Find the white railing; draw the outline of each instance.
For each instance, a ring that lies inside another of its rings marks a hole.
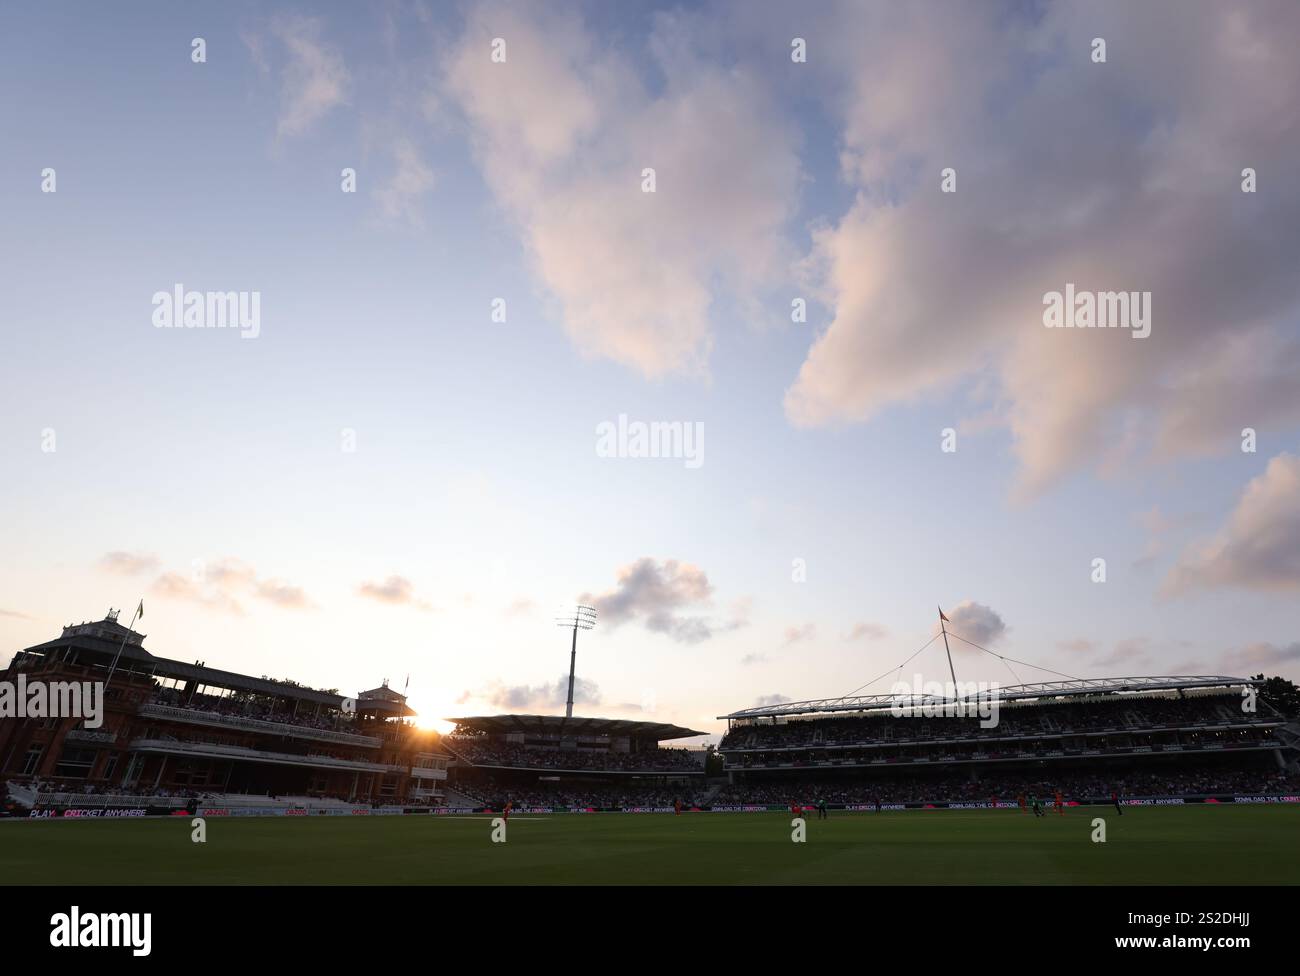
[[[180,801],[188,802],[188,798],[172,795],[151,794],[145,795],[112,793],[108,794],[90,794],[64,791],[60,792],[41,792],[37,791],[29,806],[44,806],[90,808],[162,806],[177,804]]]
[[[410,775],[413,779],[426,780],[435,780],[442,781],[448,779],[448,772],[444,769],[439,769],[415,766],[410,768]]]
[[[199,806],[213,808],[268,808],[273,807],[319,809],[336,809],[353,807],[358,803],[331,797],[314,797],[303,795],[290,796],[284,795],[212,793],[205,793],[200,798]]]

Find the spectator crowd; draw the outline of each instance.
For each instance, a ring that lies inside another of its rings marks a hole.
[[[1136,731],[1265,721],[1271,717],[1262,706],[1258,712],[1243,712],[1241,697],[1230,695],[1181,698],[1138,696],[1100,701],[1020,704],[1009,702],[998,703],[997,725],[983,729],[978,718],[913,715],[896,716],[887,709],[872,714],[793,719],[779,724],[736,725],[724,736],[721,747],[724,751],[748,749],[793,749],[825,746],[892,743],[951,738],[991,739],[1012,736],[1034,736],[1103,731]]]
[[[547,783],[511,784],[486,775],[472,784],[455,783],[456,791],[484,806],[500,810],[509,801],[517,808],[540,807],[581,809],[610,809],[635,807],[672,808],[679,799],[685,808],[695,805],[701,800],[698,791],[686,786],[676,787],[656,784],[616,783]]]
[[[296,713],[285,709],[278,701],[264,697],[244,696],[215,696],[200,694],[184,695],[180,689],[160,688],[152,696],[149,703],[206,712],[211,714],[262,721],[326,731],[355,732],[355,724],[352,717],[340,711],[329,711],[320,714]]]
[[[1222,768],[1126,770],[1112,774],[1044,770],[1034,774],[1000,773],[974,782],[962,773],[921,778],[885,777],[772,781],[727,785],[712,800],[712,805],[811,805],[822,799],[831,804],[861,805],[911,803],[996,802],[1012,806],[1020,796],[1052,797],[1058,789],[1067,800],[1108,799],[1113,792],[1122,798],[1161,796],[1196,796],[1242,794],[1294,794],[1300,790],[1300,778],[1275,769]]]
[[[476,766],[522,767],[564,770],[588,770],[697,772],[703,769],[696,752],[684,749],[656,748],[624,753],[593,749],[555,749],[494,741],[483,736],[451,735],[442,740],[443,746],[460,758]]]

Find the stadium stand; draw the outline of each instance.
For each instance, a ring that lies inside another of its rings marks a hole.
[[[644,810],[789,806],[820,801],[839,807],[1013,804],[1022,796],[1063,794],[1068,802],[1161,802],[1288,799],[1300,796],[1300,726],[1255,697],[1255,681],[1221,676],[1138,677],[1021,684],[964,703],[984,706],[986,718],[952,716],[953,701],[921,697],[861,696],[779,704],[731,712],[719,750],[725,762],[725,781],[707,777],[704,751],[664,745],[706,733],[650,721],[514,714],[457,718],[448,737],[414,728],[405,698],[383,684],[351,699],[291,682],[239,674],[155,656],[112,612],[102,621],[66,626],[59,638],[18,652],[0,678],[10,682],[106,682],[118,649],[101,723],[90,729],[79,717],[31,717],[0,723],[0,810],[5,815],[143,815],[195,809],[241,814],[423,811],[430,807],[469,809]]]
[[[746,709],[722,717],[730,723],[720,747],[726,762],[728,784],[713,800],[718,805],[783,805],[817,798],[842,805],[955,803],[1005,801],[1030,792],[1048,796],[1058,790],[1082,802],[1108,800],[1110,796],[1200,798],[1236,794],[1296,793],[1300,774],[1286,719],[1251,693],[1249,680],[1219,676],[1174,676],[1053,682],[1002,689],[983,702],[988,722],[936,698],[850,697]]]
[[[468,736],[449,736],[443,740],[444,747],[456,756],[475,766],[487,767],[616,771],[665,771],[700,772],[700,762],[697,754],[689,750],[656,748],[630,754],[537,748],[508,744],[488,745]]]
[[[1110,776],[1079,771],[1045,770],[1030,774],[1013,774],[1000,771],[988,777],[973,781],[963,775],[916,777],[837,778],[778,780],[766,783],[732,784],[722,788],[714,799],[717,804],[810,805],[820,798],[837,805],[903,804],[996,802],[1010,806],[1021,796],[1049,797],[1059,789],[1067,801],[1086,803],[1108,802],[1112,792],[1126,799],[1168,797],[1214,797],[1226,795],[1292,794],[1300,791],[1300,776],[1266,768],[1242,769],[1219,769],[1203,767],[1194,769],[1118,770]]]
[[[155,656],[143,648],[144,636],[121,625],[112,611],[104,620],[65,626],[59,638],[17,652],[0,679],[25,685],[94,682],[106,683],[102,724],[90,729],[78,716],[28,718],[0,723],[0,775],[9,781],[9,795],[22,790],[21,804],[39,809],[185,806],[218,798],[220,807],[330,805],[336,803],[422,805],[440,802],[450,757],[439,750],[437,734],[415,728],[405,697],[382,684],[351,699],[291,682],[245,675]]]
[[[516,782],[487,777],[470,787],[461,787],[460,791],[473,800],[476,807],[500,810],[508,800],[518,808],[609,810],[647,808],[670,810],[679,799],[686,807],[699,805],[698,789],[687,786],[674,787],[670,785],[639,784],[626,780],[619,782],[588,782],[572,784],[537,782],[522,786]]]
[[[450,788],[484,806],[502,806],[507,802],[529,807],[567,809],[672,808],[677,800],[689,806],[704,792],[704,752],[662,747],[659,742],[705,734],[665,723],[595,718],[511,714],[453,719],[455,731],[443,739],[443,747],[456,759],[451,768]]]

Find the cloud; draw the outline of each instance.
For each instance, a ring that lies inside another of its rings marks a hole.
[[[516,599],[506,608],[505,612],[506,616],[512,617],[529,616],[533,614],[537,611],[537,606],[536,602],[528,598],[522,597]]]
[[[1212,539],[1192,546],[1185,550],[1167,577],[1162,592],[1166,595],[1177,596],[1199,589],[1222,587],[1237,587],[1265,591],[1284,592],[1300,589],[1300,457],[1285,453],[1272,458],[1264,472],[1249,482],[1223,527]]]
[[[389,220],[402,220],[416,227],[423,227],[423,217],[417,206],[420,201],[435,185],[434,173],[409,139],[398,139],[392,148],[394,168],[385,181],[374,190],[374,196],[381,214]]]
[[[1124,639],[1116,642],[1111,652],[1098,658],[1093,662],[1096,666],[1104,667],[1133,662],[1140,662],[1148,659],[1151,640],[1144,637]]]
[[[730,605],[730,614],[729,619],[722,628],[725,630],[736,630],[749,626],[753,607],[752,597],[745,596],[734,600]]]
[[[947,628],[950,634],[958,636],[974,643],[986,646],[1001,639],[1007,631],[1006,625],[998,613],[986,606],[967,599],[945,612],[949,620]],[[937,623],[935,633],[940,632]]]
[[[1134,568],[1141,568],[1150,565],[1164,556],[1168,548],[1171,535],[1195,523],[1198,519],[1197,515],[1167,516],[1157,504],[1139,515],[1135,518],[1146,534],[1146,541],[1141,554],[1133,563]]]
[[[792,258],[780,232],[796,206],[801,174],[793,123],[779,119],[765,86],[767,73],[705,49],[712,36],[691,12],[656,13],[644,50],[621,50],[605,42],[571,9],[491,3],[471,6],[464,34],[451,52],[445,75],[446,99],[462,111],[487,184],[521,232],[532,266],[557,303],[565,330],[583,355],[608,358],[655,378],[672,373],[704,375],[713,341],[709,309],[720,289],[755,311],[759,292],[787,274]],[[507,61],[494,64],[489,55],[494,36],[506,40]],[[656,170],[656,193],[642,192],[643,169]],[[644,79],[634,66],[646,64]]]
[[[760,652],[752,652],[741,657],[741,665],[752,665],[770,662],[770,657]]]
[[[292,609],[301,609],[311,607],[312,603],[301,588],[278,580],[266,580],[257,582],[254,593],[258,596],[281,607]]]
[[[280,74],[280,92],[281,104],[277,127],[278,136],[297,136],[303,134],[337,106],[344,103],[350,83],[350,76],[339,50],[322,40],[322,22],[316,18],[295,15],[273,17],[267,29],[269,37],[279,41],[285,57]],[[268,55],[267,35],[246,33],[243,40],[254,61],[263,72],[269,74],[272,70]]]
[[[1084,639],[1072,639],[1058,642],[1058,648],[1074,654],[1090,654],[1096,650],[1097,645],[1092,641]]]
[[[788,646],[808,640],[814,639],[816,632],[816,627],[814,623],[809,622],[802,625],[787,627],[784,633],[784,645]]]
[[[791,702],[792,699],[784,695],[777,693],[760,696],[754,702],[755,707],[766,707],[778,705]]]
[[[382,583],[364,582],[358,587],[359,595],[380,602],[392,605],[410,605],[427,610],[432,608],[427,601],[416,598],[412,582],[403,576],[394,574],[387,577]]]
[[[604,707],[609,711],[614,712],[637,713],[647,713],[649,711],[645,705],[634,703],[617,703],[619,704],[608,705]]]
[[[651,632],[666,634],[676,642],[691,644],[710,639],[719,632],[737,629],[748,622],[742,615],[721,623],[703,616],[684,616],[680,612],[683,608],[711,603],[713,588],[703,570],[690,564],[671,559],[660,562],[650,557],[643,557],[617,571],[617,588],[603,594],[584,593],[578,601],[598,609],[600,623],[612,629],[631,622],[640,622]],[[740,602],[733,608],[739,614],[747,611],[747,604]]]
[[[562,675],[552,683],[533,686],[527,685],[507,686],[500,682],[493,682],[488,688],[474,696],[494,706],[516,711],[520,710],[557,708],[567,703],[568,675]],[[598,705],[601,701],[598,684],[575,675],[574,696],[574,705]]]
[[[159,575],[150,586],[150,593],[163,598],[195,602],[209,608],[241,616],[244,611],[239,601],[227,591],[218,586],[205,586],[191,577],[176,572],[168,571]]]
[[[199,562],[188,575],[173,571],[166,571],[157,576],[150,586],[150,593],[163,598],[190,601],[221,612],[244,614],[241,598],[252,597],[266,601],[286,609],[309,609],[315,606],[302,588],[279,579],[260,579],[252,566],[237,558],[224,558],[209,566]]]
[[[1255,642],[1223,655],[1222,663],[1227,673],[1238,672],[1249,672],[1258,673],[1266,669],[1285,669],[1291,672],[1300,667],[1300,640],[1285,646],[1281,646],[1268,642]]]
[[[844,217],[817,229],[806,269],[832,314],[830,325],[815,339],[784,400],[788,419],[800,426],[869,421],[888,408],[951,395],[964,384],[984,387],[1020,462],[1015,494],[1030,497],[1075,471],[1095,467],[1107,472],[1147,453],[1160,459],[1236,448],[1242,425],[1281,428],[1300,419],[1300,344],[1293,325],[1298,305],[1293,257],[1300,248],[1300,197],[1288,181],[1252,195],[1240,192],[1241,169],[1286,174],[1300,153],[1300,102],[1283,94],[1300,89],[1300,62],[1289,55],[1290,39],[1300,32],[1300,7],[1280,0],[1243,8],[1204,3],[1193,17],[1171,17],[1168,5],[1115,2],[1048,6],[1033,17],[1011,16],[999,5],[944,5],[942,18],[926,5],[835,5],[824,9],[820,44],[844,133],[843,173],[857,194]],[[1071,282],[1081,290],[1152,292],[1152,335],[1136,340],[1125,330],[1050,330],[1042,327],[1042,296]],[[1087,47],[1103,23],[1111,42],[1109,62],[1091,64]],[[940,193],[940,170],[957,170],[957,192]]]
[[[219,561],[211,566],[200,567],[195,577],[226,590],[237,590],[255,587],[257,581],[256,572],[252,566],[241,560],[229,558]]]
[[[844,639],[848,641],[855,641],[863,639],[874,641],[887,637],[889,633],[888,629],[881,625],[867,622],[861,622],[856,624]]]
[[[2,617],[32,621],[38,619],[22,612],[0,609],[0,617]]]
[[[143,574],[156,570],[160,564],[159,558],[154,553],[117,551],[112,551],[105,554],[99,561],[99,567],[104,571],[120,575],[130,576]]]

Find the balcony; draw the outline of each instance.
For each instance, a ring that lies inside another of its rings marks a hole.
[[[449,777],[446,769],[425,768],[416,766],[410,768],[410,775],[412,779],[421,780],[444,781]]]
[[[115,732],[107,731],[94,731],[82,729],[74,729],[67,732],[65,736],[65,742],[78,744],[99,745],[110,745],[116,742],[117,736]]]
[[[272,734],[286,737],[348,745],[364,748],[380,748],[381,739],[374,737],[267,721],[200,710],[151,703],[139,706],[138,714],[142,716],[192,724]]]
[[[324,769],[340,769],[367,772],[393,773],[406,774],[409,768],[405,766],[377,763],[359,759],[340,759],[332,757],[280,753],[215,743],[187,742],[163,739],[141,739],[131,740],[129,750],[139,752],[230,759],[282,765],[301,766]]]

